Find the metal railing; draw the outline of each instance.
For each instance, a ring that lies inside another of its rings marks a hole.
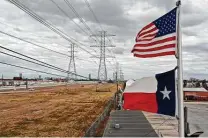
[[[86,132],[84,136],[85,137],[91,137],[96,135],[96,131],[100,125],[103,120],[104,122],[104,119],[108,116],[110,112],[113,107],[114,103],[115,104],[114,100],[115,102],[115,94],[107,103],[107,104],[104,110],[98,118],[94,121],[90,127]]]

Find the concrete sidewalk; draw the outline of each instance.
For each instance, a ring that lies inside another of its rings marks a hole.
[[[158,114],[146,112],[143,112],[144,115],[147,119],[155,131],[158,135],[162,135],[164,137],[177,137],[179,136],[178,129],[178,122],[176,118],[174,117]]]
[[[116,110],[111,112],[110,117],[106,126],[105,131],[103,135],[103,137],[158,137],[157,133],[155,131],[149,122],[141,111],[136,111],[120,110]],[[115,128],[115,124],[119,125],[119,128]]]

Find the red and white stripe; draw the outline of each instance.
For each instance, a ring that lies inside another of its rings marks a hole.
[[[123,93],[124,99],[124,106],[123,104],[124,109],[139,110],[156,113],[158,109],[157,102],[156,94],[157,90],[158,82],[156,78],[154,77],[145,77],[135,81],[128,86],[127,85]],[[178,115],[178,98],[177,92],[175,92],[176,102],[176,115]]]
[[[136,44],[135,44],[133,49],[132,52],[136,57],[145,58],[161,56],[170,55],[175,55],[176,39],[176,33],[174,33],[159,37],[155,37],[158,31],[159,31],[153,23],[151,23],[143,28],[138,34],[136,38]]]

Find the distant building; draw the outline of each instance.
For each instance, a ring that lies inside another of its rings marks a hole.
[[[208,91],[204,88],[183,88],[184,94],[185,97],[183,97],[187,100],[199,100],[197,101],[203,100],[207,100],[208,102]]]
[[[22,80],[22,77],[13,77],[13,80]]]

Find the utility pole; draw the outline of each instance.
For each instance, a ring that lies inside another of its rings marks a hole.
[[[77,78],[76,74],[75,76],[76,72],[76,68],[75,59],[75,54],[74,53],[76,52],[74,48],[75,48],[75,44],[73,43],[72,42],[70,49],[72,49],[68,52],[70,52],[70,60],[68,68],[67,81],[68,83],[69,79],[76,80]],[[70,72],[72,73],[69,73]]]
[[[116,81],[115,72],[113,72],[113,81]]]
[[[118,93],[118,72],[116,72],[116,81],[117,91]]]
[[[116,79],[117,89],[117,93],[118,91],[118,87],[119,81],[118,77],[119,71],[119,63],[117,61],[116,66]]]
[[[99,46],[95,45],[90,47],[99,47],[100,49],[100,57],[96,57],[94,58],[99,58],[100,62],[99,60],[98,76],[98,80],[102,80],[106,81],[108,79],[107,76],[106,60],[106,58],[113,58],[115,57],[106,56],[106,47],[116,47],[113,45],[106,45],[106,37],[111,36],[116,36],[114,35],[107,34],[107,32],[105,31],[100,31],[100,33],[98,34],[92,35],[90,36],[98,37],[96,36],[100,37],[100,44]]]

